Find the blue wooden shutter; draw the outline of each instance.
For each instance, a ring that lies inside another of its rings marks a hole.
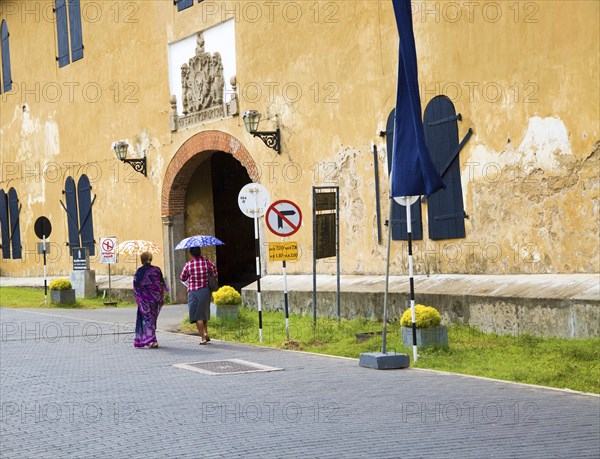
[[[20,208],[16,190],[13,188],[9,188],[8,197],[10,228],[10,235],[12,251],[12,259],[21,259],[22,250],[21,249],[20,226],[19,218]]]
[[[429,236],[433,240],[460,238],[465,238],[464,210],[458,152],[459,150],[459,142],[457,120],[461,119],[460,115],[456,115],[454,105],[448,97],[441,95],[433,98],[426,107],[424,114],[424,121],[425,139],[434,164],[442,176],[446,189],[439,191],[428,197],[428,214]]]
[[[57,59],[59,66],[60,67],[70,64],[68,28],[67,17],[66,0],[56,0],[55,8],[56,18],[58,53]]]
[[[3,83],[2,88],[4,92],[12,90],[12,82],[10,62],[9,38],[9,34],[7,25],[5,20],[3,20],[0,27],[1,42],[2,62],[2,81]]]
[[[71,56],[73,62],[83,58],[82,30],[80,0],[69,0],[68,6],[69,18],[69,24],[71,48]]]
[[[86,175],[82,175],[79,179],[77,187],[78,202],[79,208],[79,216],[81,240],[82,247],[88,247],[90,256],[95,256],[95,250],[93,230],[92,208],[95,198],[91,201],[91,186],[88,178]]]
[[[177,4],[178,12],[190,7],[193,6],[193,0],[175,0],[174,3],[176,6]]]
[[[4,190],[0,189],[0,228],[1,234],[2,256],[3,259],[10,259],[10,238],[8,204],[8,198]]]
[[[67,214],[68,234],[68,243],[71,254],[73,249],[81,247],[79,225],[79,219],[77,201],[77,194],[75,182],[73,178],[70,176],[66,178],[65,187],[65,191],[63,192],[65,195],[66,206],[63,205]]]
[[[406,224],[406,209],[395,201],[393,201],[392,210],[392,214],[390,217],[390,222],[392,225],[392,240],[408,240]],[[412,240],[422,240],[422,226],[421,199],[419,198],[411,207],[411,214]],[[388,176],[391,176],[391,170],[393,149],[394,133],[394,119],[395,109],[392,109],[388,118],[386,126],[386,141],[388,160]]]

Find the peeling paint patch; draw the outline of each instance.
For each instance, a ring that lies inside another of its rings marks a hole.
[[[23,113],[21,123],[21,136],[26,137],[40,130],[40,124],[39,120],[31,117],[29,109],[25,106],[22,113]]]
[[[59,134],[58,124],[52,120],[47,120],[44,127],[44,152],[46,157],[58,155],[60,151],[60,147]]]
[[[546,118],[532,117],[529,121],[528,127],[523,140],[517,150],[523,162],[527,163],[531,162],[537,164],[546,171],[552,171],[558,168],[560,163],[557,156],[564,155],[572,155],[572,153],[567,130],[563,122],[558,118],[550,117]]]

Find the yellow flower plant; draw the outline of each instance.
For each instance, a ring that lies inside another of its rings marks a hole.
[[[238,305],[242,303],[242,298],[239,292],[236,291],[233,287],[229,286],[221,286],[217,291],[213,293],[213,303],[217,305]]]
[[[434,307],[417,304],[415,307],[415,319],[417,328],[424,328],[435,327],[441,324],[441,316],[437,310]],[[407,309],[403,314],[401,320],[401,327],[412,327],[412,320],[411,309]]]
[[[72,289],[72,285],[69,279],[57,279],[53,281],[49,284],[50,291],[51,290],[59,290],[57,291],[66,290],[70,290]]]

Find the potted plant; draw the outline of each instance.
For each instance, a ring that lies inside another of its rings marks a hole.
[[[447,329],[445,325],[441,325],[441,316],[437,310],[433,307],[419,304],[415,306],[415,317],[417,340],[417,346],[423,346],[436,345],[448,347],[448,340]],[[409,347],[413,345],[412,322],[412,314],[410,308],[403,313],[401,320],[402,334],[402,341],[404,346]]]
[[[53,281],[49,284],[50,292],[50,299],[52,303],[67,304],[74,304],[76,301],[75,289],[73,289],[70,280],[66,279],[57,279]]]
[[[211,316],[218,318],[238,318],[238,309],[242,302],[242,298],[239,292],[236,291],[233,287],[225,285],[221,287],[215,292],[212,293],[211,312]]]

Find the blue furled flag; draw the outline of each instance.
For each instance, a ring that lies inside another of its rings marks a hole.
[[[430,195],[444,187],[441,177],[433,164],[425,141],[421,113],[421,108],[418,81],[417,61],[413,30],[410,0],[392,0],[400,40],[399,51],[397,93],[394,126],[394,137],[391,178],[391,197]]]

